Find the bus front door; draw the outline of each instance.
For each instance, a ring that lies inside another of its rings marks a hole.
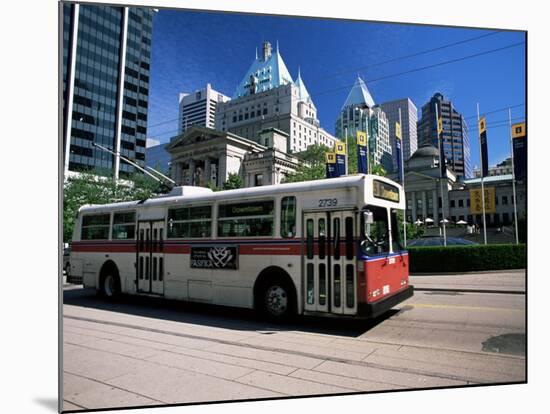
[[[143,293],[164,294],[164,236],[164,221],[138,221],[138,228],[137,251],[136,279],[138,292]]]
[[[356,295],[357,277],[356,279],[355,232],[355,213],[351,211],[326,212],[304,213],[305,232],[304,237],[304,265],[303,274],[304,290],[304,307],[305,311],[322,312],[327,312],[339,314],[355,314],[357,310]]]

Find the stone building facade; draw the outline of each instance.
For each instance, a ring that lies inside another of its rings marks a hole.
[[[412,222],[419,220],[432,219],[437,226],[443,217],[451,222],[465,221],[469,224],[482,224],[482,214],[472,214],[471,207],[470,191],[480,189],[482,181],[478,178],[463,180],[458,180],[457,175],[451,168],[447,168],[447,177],[443,179],[443,185],[440,185],[439,154],[436,148],[428,144],[420,147],[405,164],[405,188],[407,212],[406,211],[407,221]],[[484,177],[484,189],[494,189],[494,196],[495,212],[486,212],[486,222],[488,226],[497,226],[511,224],[514,218],[514,201],[511,175]],[[524,217],[526,213],[526,185],[516,185],[517,207],[518,218]]]
[[[218,103],[216,117],[216,129],[223,132],[229,132],[250,139],[254,140],[260,131],[270,128],[274,128],[284,132],[289,135],[288,146],[285,152],[300,152],[306,149],[309,145],[322,144],[332,148],[337,139],[322,128],[317,117],[317,110],[306,88],[299,70],[296,80],[293,80],[281,56],[278,47],[273,53],[269,42],[264,42],[261,56],[256,58],[238,86],[235,93],[230,101]]]
[[[301,160],[285,152],[289,136],[282,131],[271,129],[260,131],[256,141],[241,137],[232,133],[219,131],[194,125],[183,134],[172,139],[166,150],[171,154],[171,176],[177,185],[210,186],[223,187],[224,182],[229,178],[229,174],[238,174],[246,187],[263,185],[278,184],[287,175],[295,171]]]

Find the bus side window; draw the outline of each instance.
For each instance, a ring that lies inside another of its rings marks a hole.
[[[307,258],[312,260],[314,252],[313,243],[313,236],[314,226],[313,219],[309,219],[307,220],[306,229],[307,233],[306,238],[306,242]]]
[[[351,217],[346,217],[345,220],[345,236],[346,240],[345,244],[346,248],[346,259],[351,260],[353,259],[354,255],[353,231],[353,218]]]
[[[321,217],[318,221],[318,253],[319,259],[324,259],[325,257],[325,248],[326,236],[325,219]]]
[[[333,223],[333,232],[332,230],[334,241],[334,259],[339,261],[340,257],[340,218],[334,218]]]
[[[286,238],[293,238],[296,233],[296,197],[292,196],[287,197],[283,197],[281,200],[281,222],[280,220],[281,230],[280,228],[281,237]]]

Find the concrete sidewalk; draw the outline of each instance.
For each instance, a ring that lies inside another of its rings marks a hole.
[[[415,289],[477,291],[511,292],[518,293],[525,293],[526,289],[526,272],[523,268],[522,270],[506,270],[495,272],[483,272],[456,274],[426,275],[411,275],[410,280]]]

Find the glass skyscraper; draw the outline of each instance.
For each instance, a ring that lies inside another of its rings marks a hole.
[[[63,52],[63,115],[64,171],[111,170],[115,178],[126,176],[134,171],[134,167],[116,157],[93,146],[93,142],[106,147],[141,165],[145,165],[145,152],[150,66],[153,9],[103,5],[90,5],[63,2],[62,8]]]
[[[442,118],[443,128],[443,144],[447,165],[451,167],[459,179],[463,180],[472,177],[472,171],[470,155],[470,146],[468,132],[468,128],[463,116],[456,111],[452,102],[444,98],[443,94],[437,93],[422,108],[422,119],[417,123],[418,145],[430,144],[438,148],[437,129],[437,122],[435,110],[436,106],[439,114]]]

